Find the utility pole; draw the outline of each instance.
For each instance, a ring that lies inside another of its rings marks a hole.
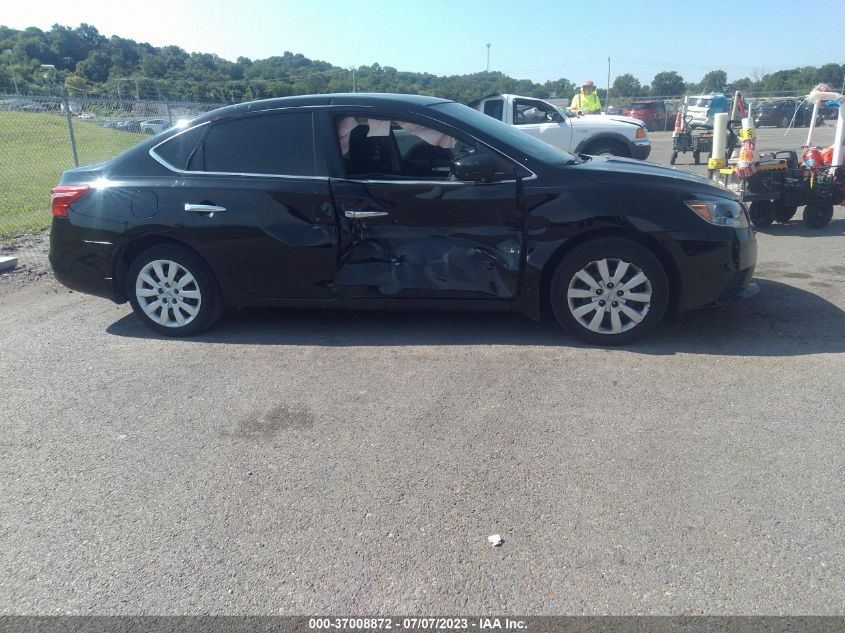
[[[486,45],[487,49],[487,61],[486,70],[489,74],[490,68],[490,53],[491,43],[487,43]]]
[[[9,70],[15,89],[15,94],[20,97],[18,86],[12,65],[12,56],[13,52],[12,49],[6,49],[5,52],[9,66]]]
[[[610,56],[608,56],[608,72],[607,81],[606,104],[606,112],[607,110],[609,113],[610,103],[611,86],[610,81]]]
[[[355,74],[356,70],[354,66],[352,68],[351,66],[352,80],[352,85],[353,93],[357,92],[356,79]]]

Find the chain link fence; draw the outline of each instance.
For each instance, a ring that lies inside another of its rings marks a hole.
[[[23,263],[46,265],[46,239],[42,234],[51,222],[50,190],[58,184],[63,169],[105,161],[153,134],[167,129],[179,120],[192,118],[204,112],[220,107],[221,103],[151,101],[118,99],[114,100],[39,96],[0,95],[0,135],[3,150],[0,154],[0,255],[13,254]]]

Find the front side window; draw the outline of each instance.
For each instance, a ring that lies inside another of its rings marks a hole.
[[[540,101],[514,100],[514,125],[538,124],[554,122],[560,122],[562,118],[553,105]]]
[[[188,167],[190,171],[218,172],[244,174],[310,176],[316,174],[312,116],[310,112],[285,112],[281,113],[260,114],[223,120],[212,124],[201,146],[194,154]]]
[[[452,180],[451,167],[453,161],[462,156],[479,151],[490,151],[485,148],[480,148],[472,141],[459,139],[445,132],[426,126],[406,121],[371,117],[341,116],[336,121],[337,135],[347,177],[370,178]],[[504,158],[494,155],[497,162],[497,173],[513,177],[513,166]]]

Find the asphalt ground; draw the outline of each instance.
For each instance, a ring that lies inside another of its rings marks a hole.
[[[741,303],[669,321],[649,340],[617,351],[582,346],[553,327],[514,315],[387,313],[250,310],[191,340],[163,340],[143,327],[127,307],[66,291],[47,275],[0,290],[0,614],[484,614],[844,614],[845,594],[845,377],[845,212],[840,208],[824,230],[808,229],[799,221],[759,231],[758,297]],[[787,148],[802,144],[807,131],[762,130],[761,147]],[[657,133],[651,159],[668,163],[671,135]],[[505,544],[493,549],[486,540],[499,533]]]

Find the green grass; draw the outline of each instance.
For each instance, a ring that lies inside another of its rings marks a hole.
[[[51,222],[50,203],[50,190],[57,185],[62,171],[74,166],[66,119],[64,114],[0,112],[0,212],[0,241],[22,233],[47,228]],[[73,119],[80,166],[110,159],[148,136],[103,128],[93,123]]]

